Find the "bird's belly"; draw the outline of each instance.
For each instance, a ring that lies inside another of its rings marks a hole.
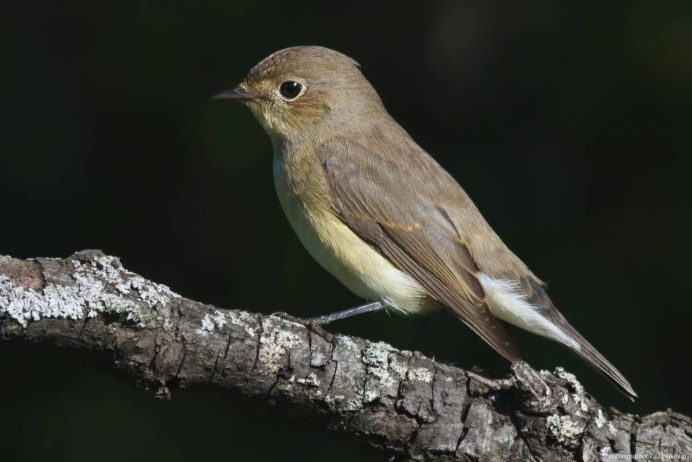
[[[406,313],[414,313],[429,308],[431,304],[426,291],[415,279],[395,267],[370,246],[362,240],[327,208],[316,204],[309,205],[298,199],[296,192],[288,188],[285,176],[281,171],[277,172],[275,166],[275,184],[282,207],[298,237],[314,259],[354,293],[366,299],[383,301],[393,309]]]

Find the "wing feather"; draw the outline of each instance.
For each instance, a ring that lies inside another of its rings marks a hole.
[[[352,230],[399,269],[414,277],[428,292],[431,296],[462,319],[466,324],[497,351],[510,361],[518,361],[520,356],[511,338],[502,325],[491,313],[485,301],[485,294],[476,276],[478,269],[467,247],[449,223],[449,217],[444,211],[443,204],[432,204],[421,199],[416,187],[417,172],[414,165],[388,162],[359,144],[342,141],[321,146],[317,153],[323,167],[337,216]],[[425,184],[426,192],[435,185]],[[403,179],[408,179],[407,184],[397,184]],[[403,167],[411,170],[402,172]]]

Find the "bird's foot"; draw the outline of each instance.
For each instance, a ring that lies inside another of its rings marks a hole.
[[[475,372],[470,371],[466,371],[469,381],[470,390],[481,395],[490,391],[506,391],[514,388],[520,392],[523,396],[521,401],[523,407],[533,412],[544,412],[554,408],[556,403],[556,398],[551,387],[542,375],[525,362],[521,361],[512,364],[512,377],[503,379],[493,379],[482,376]]]
[[[285,312],[274,312],[270,316],[279,318],[302,325],[312,332],[318,335],[328,342],[331,343],[333,340],[334,336],[323,328],[321,323],[315,318],[300,318],[289,314]]]
[[[474,372],[470,371],[466,371],[468,378],[481,384],[494,391],[502,390],[506,390],[510,389],[513,385],[512,379],[493,379],[482,376]]]
[[[533,412],[545,412],[554,408],[557,404],[556,397],[551,387],[541,374],[524,361],[519,361],[512,364],[513,377],[512,380],[515,386],[529,398],[523,401],[525,407]]]

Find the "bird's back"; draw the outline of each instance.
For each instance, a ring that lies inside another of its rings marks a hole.
[[[412,220],[421,224],[427,232],[436,234],[440,241],[461,242],[467,247],[479,270],[494,277],[519,281],[523,278],[529,278],[541,284],[539,280],[527,267],[506,245],[487,222],[463,188],[437,161],[417,144],[392,118],[388,116],[368,130],[362,131],[357,135],[349,135],[338,141],[355,140],[364,147],[361,151],[366,154],[359,158],[354,155],[349,159],[342,156],[338,161],[344,165],[344,170],[359,171],[361,175],[375,177],[380,187],[377,191],[404,220]]]

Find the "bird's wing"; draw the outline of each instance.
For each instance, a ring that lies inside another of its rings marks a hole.
[[[416,165],[421,159],[415,156],[401,157],[383,156],[357,143],[342,140],[322,145],[316,152],[323,167],[336,214],[349,228],[397,267],[417,280],[431,296],[462,319],[470,328],[507,359],[513,362],[521,359],[518,351],[502,324],[492,315],[485,301],[485,294],[476,276],[478,269],[466,245],[462,242],[442,204],[430,203],[430,188],[435,188],[435,172],[444,172],[436,163],[432,172],[430,162]]]

